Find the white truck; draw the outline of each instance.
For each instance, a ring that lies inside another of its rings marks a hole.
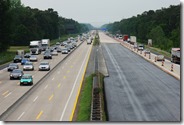
[[[30,54],[37,54],[37,55],[41,53],[41,41],[30,41]]]
[[[50,46],[50,39],[42,39],[41,42],[42,47],[42,51],[43,51],[47,50]]]
[[[136,40],[136,36],[130,36],[130,44],[134,45],[137,41]]]
[[[172,48],[171,51],[171,62],[175,63],[179,63],[180,65],[180,48]]]

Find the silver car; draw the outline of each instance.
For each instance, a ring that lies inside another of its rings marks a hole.
[[[41,62],[39,66],[39,71],[44,70],[49,71],[50,69],[50,67],[49,62]]]
[[[31,61],[37,61],[38,60],[36,56],[35,55],[31,55],[29,59]]]
[[[57,50],[53,50],[53,52],[51,53],[53,56],[57,56],[58,54]]]
[[[28,62],[24,64],[23,68],[24,72],[26,70],[32,70],[33,72],[34,68],[33,63],[32,62]]]
[[[62,49],[62,54],[68,54],[68,50],[69,49],[66,48]]]
[[[22,70],[18,69],[14,69],[10,74],[10,80],[15,79],[21,79],[21,78],[23,75],[24,74]]]

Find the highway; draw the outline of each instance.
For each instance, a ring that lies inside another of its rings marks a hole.
[[[45,121],[70,121],[73,114],[76,101],[78,94],[77,94],[79,90],[83,76],[89,56],[92,45],[86,45],[86,42],[83,42],[76,50],[63,61],[62,60],[68,55],[64,54],[60,54],[56,56],[51,60],[47,60],[51,63],[51,69],[53,69],[49,75],[45,78],[40,81],[40,79],[48,73],[47,71],[38,71],[39,64],[43,59],[43,55],[38,55],[39,62],[34,62],[35,71],[26,71],[23,73],[29,73],[33,75],[34,79],[34,84],[39,83],[39,86],[35,88],[33,92],[27,94],[27,93],[33,86],[19,86],[19,80],[9,80],[9,72],[7,72],[5,68],[1,73],[0,77],[1,81],[0,88],[1,95],[0,100],[0,105],[1,109],[1,114],[13,104],[26,93],[27,97],[23,101],[22,99],[20,105],[11,107],[11,111],[8,116],[5,117],[4,121],[38,121],[36,120]],[[58,64],[61,60],[62,62],[59,66]],[[57,65],[55,69],[52,68]],[[78,42],[79,45],[82,42]]]
[[[100,32],[99,34],[102,45],[103,52],[106,62],[109,74],[109,77],[104,78],[104,83],[107,106],[107,109],[109,121],[181,121],[180,93],[180,80],[178,80],[172,76],[166,73],[133,52],[126,48],[119,44],[120,43]]]

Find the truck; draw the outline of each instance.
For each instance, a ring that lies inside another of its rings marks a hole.
[[[130,44],[134,45],[136,42],[136,36],[130,36]]]
[[[43,51],[47,50],[50,46],[50,39],[42,39],[41,42],[42,47],[42,51]]]
[[[123,35],[123,41],[128,41],[128,35]]]
[[[180,48],[172,48],[171,51],[171,62],[175,63],[179,63],[180,65]]]
[[[41,54],[41,50],[42,52],[41,47],[41,41],[30,41],[30,54],[38,54],[36,55]]]
[[[24,50],[17,50],[16,53],[16,55],[21,55],[19,56],[24,57]]]

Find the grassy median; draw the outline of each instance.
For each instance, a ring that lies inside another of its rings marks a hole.
[[[92,92],[93,77],[96,75],[93,74],[85,78],[84,83],[82,84],[84,84],[80,94],[80,96],[77,115],[76,121],[90,121],[91,109]]]

